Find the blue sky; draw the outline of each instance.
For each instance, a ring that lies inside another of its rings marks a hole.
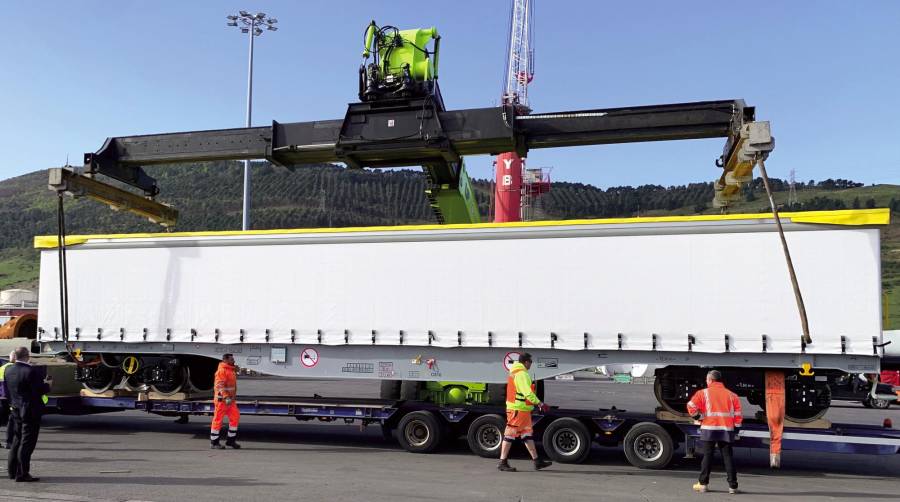
[[[246,87],[246,37],[225,25],[225,16],[241,9],[265,12],[278,18],[280,30],[257,39],[253,124],[340,118],[356,93],[356,76],[364,28],[370,19],[402,28],[436,25],[442,35],[441,86],[448,109],[493,106],[500,94],[509,0],[395,1],[32,1],[6,0],[0,75],[0,179],[80,160],[84,152],[97,150],[107,136],[235,127],[243,125]],[[791,2],[776,1],[744,2],[647,0],[627,2],[536,0],[536,76],[530,92],[535,112],[740,98],[757,107],[757,118],[771,121],[778,145],[767,165],[772,176],[784,177],[794,168],[799,179],[849,178],[867,183],[900,183],[900,3],[894,0]],[[724,141],[712,139],[533,151],[528,165],[553,167],[553,179],[607,186],[652,183],[666,185],[712,180],[719,174],[713,163]],[[475,177],[490,177],[490,158],[477,156],[466,161]]]

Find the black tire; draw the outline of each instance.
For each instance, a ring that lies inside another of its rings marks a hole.
[[[400,421],[397,428],[397,439],[401,446],[406,450],[413,453],[429,453],[433,451],[440,445],[443,434],[443,428],[439,420],[431,411],[417,411],[405,415]]]
[[[870,396],[867,396],[863,402],[864,406],[870,408],[883,410],[889,408],[891,403],[889,400],[881,399],[874,399]]]
[[[502,444],[505,421],[504,417],[494,414],[488,414],[477,418],[470,424],[467,434],[467,441],[472,452],[479,456],[486,458],[499,458]]]
[[[552,460],[562,463],[580,463],[588,458],[592,444],[592,435],[587,426],[577,419],[567,417],[556,419],[546,428],[543,435],[542,444],[546,453]]]
[[[643,422],[632,427],[626,435],[623,442],[623,447],[626,458],[633,466],[644,469],[664,469],[670,462],[674,453],[674,444],[671,436],[664,428],[655,423]]]
[[[418,381],[400,381],[399,395],[399,399],[404,400],[419,400],[419,392],[423,385],[423,383]]]
[[[396,400],[400,400],[401,390],[401,381],[397,380],[381,380],[380,385],[380,399]]]
[[[505,406],[506,396],[506,384],[487,383],[487,400],[488,404],[496,406]]]

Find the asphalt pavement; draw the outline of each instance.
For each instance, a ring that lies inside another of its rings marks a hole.
[[[351,501],[562,501],[793,500],[900,500],[900,456],[872,456],[786,452],[781,471],[769,470],[767,451],[736,449],[741,494],[729,496],[722,471],[714,473],[710,494],[700,495],[690,491],[699,469],[699,461],[677,458],[669,469],[660,471],[640,470],[629,465],[620,449],[595,447],[587,464],[556,464],[544,471],[533,472],[523,450],[510,462],[522,470],[516,473],[498,473],[495,460],[479,458],[469,452],[464,439],[449,444],[440,452],[422,456],[405,452],[395,442],[383,438],[379,427],[360,429],[357,425],[304,423],[284,418],[244,416],[240,426],[241,450],[209,450],[207,417],[193,417],[187,425],[174,424],[173,419],[130,411],[78,417],[47,416],[31,470],[42,482],[29,484],[0,480],[0,500],[20,501],[244,501],[306,500]],[[632,411],[653,411],[655,404],[651,386],[597,381],[550,381],[545,396],[550,404],[585,409],[614,406]],[[378,382],[249,379],[239,381],[239,394],[252,395],[378,397]],[[868,410],[855,403],[840,403],[827,414],[831,421],[879,424],[887,417],[900,427],[900,410]]]

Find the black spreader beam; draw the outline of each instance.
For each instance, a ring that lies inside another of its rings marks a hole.
[[[85,172],[103,174],[141,189],[151,197],[159,192],[155,180],[144,173],[140,166],[169,163],[248,159],[265,159],[283,166],[345,161],[356,167],[388,167],[413,166],[446,161],[454,156],[493,154],[514,150],[522,155],[533,149],[620,143],[728,137],[720,162],[725,162],[732,153],[742,124],[755,120],[753,107],[746,106],[742,99],[688,103],[517,115],[511,106],[436,112],[441,134],[431,135],[434,119],[429,110],[416,108],[383,109],[354,117],[342,133],[344,119],[283,124],[274,121],[271,126],[108,138],[99,151],[85,154]]]

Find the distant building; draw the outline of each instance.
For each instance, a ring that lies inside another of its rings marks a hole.
[[[7,317],[18,316],[28,314],[36,314],[38,305],[38,297],[36,292],[30,290],[20,289],[9,289],[0,291],[0,317]]]

